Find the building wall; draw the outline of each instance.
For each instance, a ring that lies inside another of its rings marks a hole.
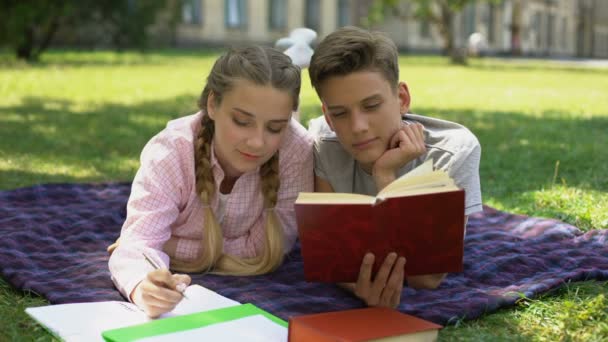
[[[608,1],[604,0],[596,0],[595,3],[593,23],[594,22],[593,29],[593,46],[592,55],[599,57],[608,57]]]
[[[466,47],[470,33],[478,32],[487,38],[487,53],[497,54],[509,52],[512,46],[511,27],[513,20],[513,11],[516,1],[521,5],[521,27],[520,42],[523,55],[552,56],[608,56],[608,0],[505,0],[501,3],[492,5],[480,0],[468,5],[454,17],[455,42],[457,47]],[[174,39],[177,45],[228,44],[247,42],[272,44],[276,39],[286,36],[294,28],[305,26],[307,7],[318,5],[317,31],[320,40],[338,27],[339,9],[342,4],[350,13],[341,17],[350,17],[353,24],[362,24],[361,18],[372,1],[368,0],[350,0],[346,2],[339,0],[285,0],[286,12],[285,26],[277,29],[270,29],[269,7],[274,0],[190,0],[200,1],[201,19],[199,23],[181,23],[177,25]],[[400,48],[411,50],[439,51],[443,46],[440,34],[433,25],[421,22],[413,17],[413,3],[404,0],[401,5],[401,17],[387,15],[384,22],[373,28],[386,32]],[[227,1],[246,3],[245,25],[230,28],[226,23]]]
[[[575,0],[556,0],[552,2],[542,1],[529,1],[525,3],[523,13],[523,21],[525,29],[523,37],[523,49],[525,53],[536,55],[567,56],[572,56],[576,54],[576,46],[575,42],[576,34],[576,28],[578,23]]]

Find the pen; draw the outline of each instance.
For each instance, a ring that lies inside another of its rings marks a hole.
[[[160,269],[161,267],[157,264],[149,257],[146,254],[142,252],[142,254],[146,261],[155,269]],[[184,298],[188,298],[185,293],[186,288],[185,284],[181,283],[176,286],[176,290],[180,292]]]

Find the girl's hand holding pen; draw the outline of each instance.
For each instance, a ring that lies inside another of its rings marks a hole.
[[[180,274],[171,274],[169,270],[165,268],[156,269],[148,273],[146,278],[137,285],[131,294],[131,300],[149,316],[153,318],[157,317],[164,313],[171,311],[185,296],[178,290],[178,286],[187,286],[191,283],[191,279],[188,275]]]

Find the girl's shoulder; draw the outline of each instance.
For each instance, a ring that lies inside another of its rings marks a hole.
[[[304,144],[312,147],[313,139],[312,135],[308,132],[306,128],[294,118],[292,118],[289,124],[288,129],[286,133],[285,142],[286,147],[293,147],[293,145],[300,145]]]
[[[282,157],[288,155],[288,159],[294,162],[300,162],[308,158],[312,153],[313,138],[310,134],[296,119],[292,118],[279,151]]]
[[[190,142],[193,142],[195,137],[200,129],[200,122],[202,118],[202,114],[199,110],[199,112],[186,116],[185,116],[169,121],[166,126],[161,133],[170,137],[177,139],[184,139]]]
[[[182,117],[169,121],[164,129],[151,138],[147,143],[142,152],[142,159],[160,160],[168,157],[182,159],[189,159],[193,154],[194,146],[193,142],[198,131],[201,117],[199,112],[194,114]]]
[[[149,143],[160,143],[172,145],[178,145],[191,146],[200,129],[200,121],[202,117],[202,113],[198,112],[191,115],[185,116],[171,120],[165,125],[167,126],[152,138]]]

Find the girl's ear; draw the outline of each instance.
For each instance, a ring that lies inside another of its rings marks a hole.
[[[398,85],[398,90],[397,88],[400,105],[400,114],[405,114],[409,112],[410,105],[411,101],[410,93],[406,83],[401,81]]]
[[[211,91],[210,90],[207,100],[207,114],[213,121],[214,119],[216,108],[216,102],[214,93]]]

